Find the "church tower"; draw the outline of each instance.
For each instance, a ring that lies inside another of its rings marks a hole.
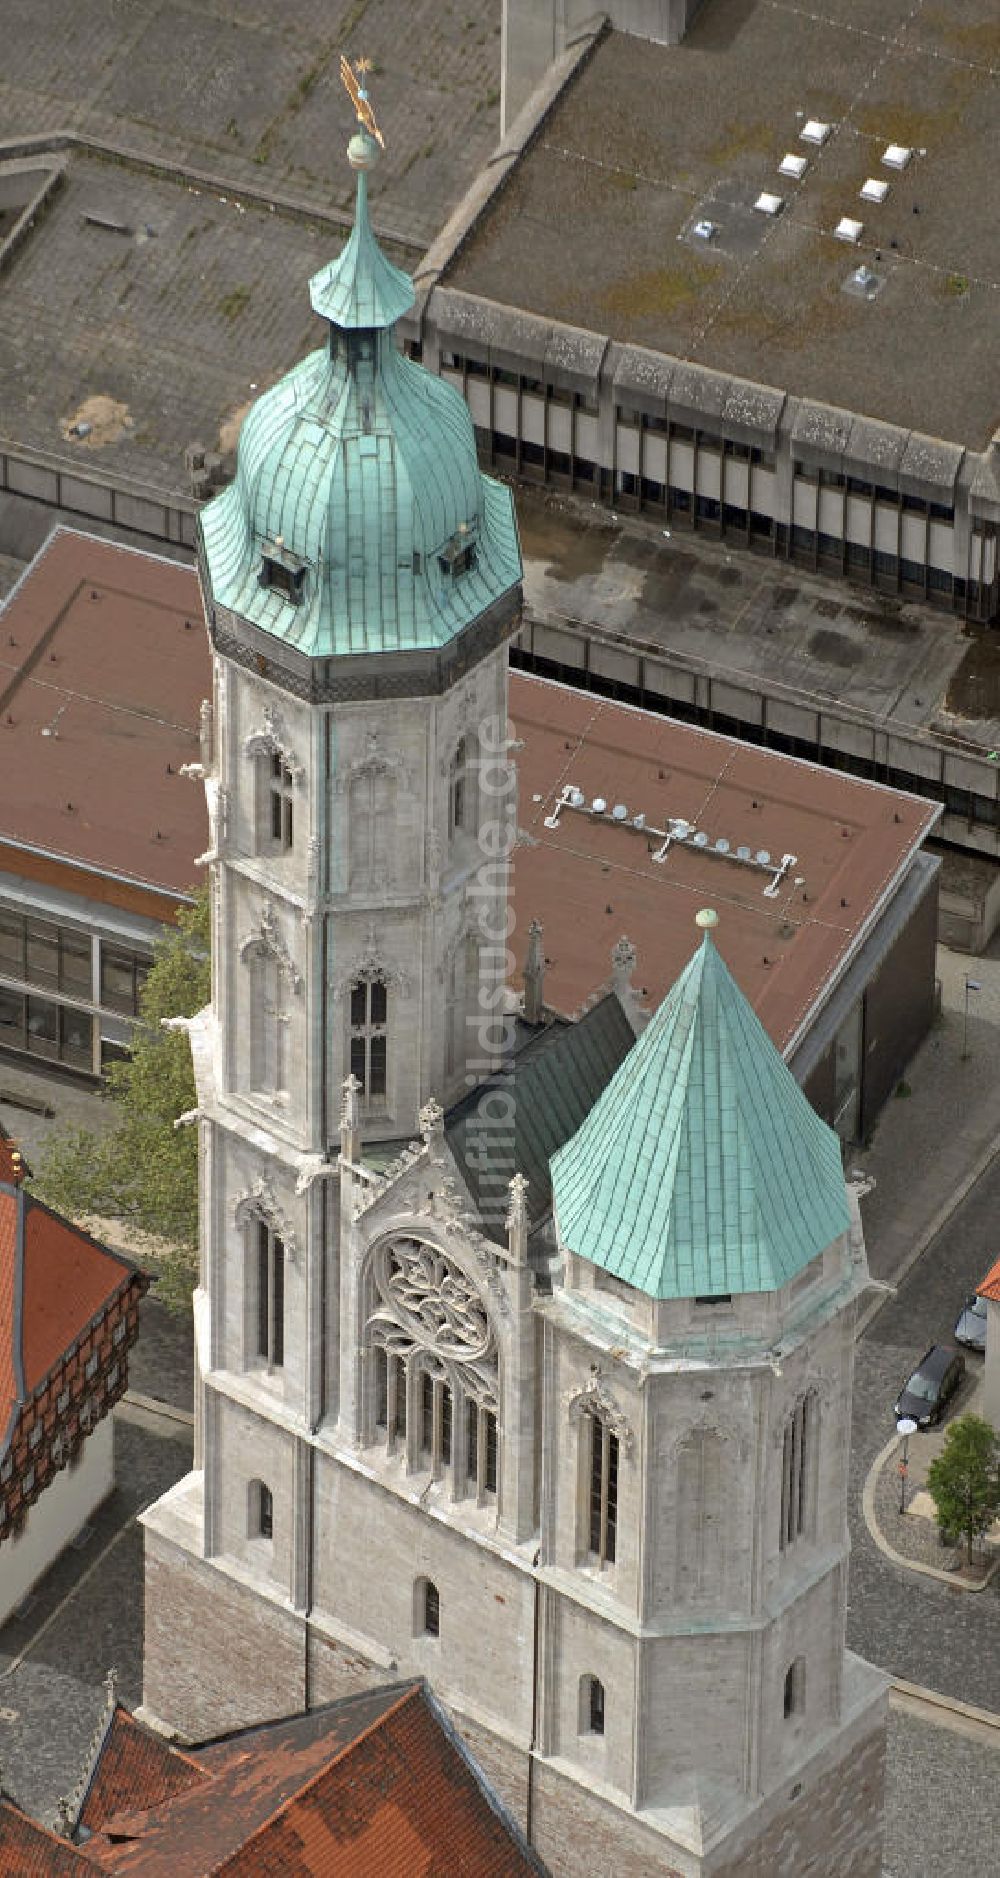
[[[880,1871],[885,1678],[845,1650],[848,1469],[855,1307],[868,1282],[856,1195],[845,1187],[837,1138],[814,1112],[715,948],[716,913],[703,911],[701,946],[586,1119],[552,1162],[553,1205],[565,1282],[536,1307],[543,1319],[541,1750],[566,1779],[549,1784],[556,1845],[570,1780],[630,1812],[634,1830],[618,1837],[617,1878],[659,1869],[765,1878],[776,1871],[877,1878]],[[592,1822],[595,1846],[615,1829],[597,1799]]]
[[[400,353],[394,327],[414,301],[412,282],[383,253],[369,224],[368,181],[382,142],[369,102],[346,67],[359,121],[347,153],[357,179],[354,227],[339,257],[314,275],[309,292],[325,341],[253,404],[240,432],[235,479],[199,516],[198,566],[214,664],[214,699],[203,708],[202,765],[211,825],[213,1003],[190,1027],[197,1082],[201,1159],[201,1256],[196,1298],[196,1448],[194,1473],[148,1516],[146,1698],[153,1710],[179,1711],[188,1609],[181,1589],[190,1558],[220,1561],[214,1584],[262,1586],[283,1643],[298,1632],[282,1620],[311,1604],[312,1435],[338,1418],[341,1089],[350,1078],[353,1121],[370,1154],[409,1142],[431,1094],[449,1102],[491,1069],[498,1037],[481,1010],[504,1001],[508,850],[515,811],[508,751],[506,642],[521,619],[521,560],[511,492],[479,472],[472,418],[457,391]],[[266,1673],[267,1649],[249,1626],[245,1648],[263,1713],[287,1712],[304,1698],[301,1663],[289,1682],[279,1643]]]
[[[767,1878],[784,1869],[821,1878],[878,1878],[885,1682],[845,1651],[847,1469],[855,1308],[868,1280],[856,1195],[845,1189],[836,1136],[816,1117],[724,964],[709,913],[693,960],[646,1027],[635,1020],[627,941],[614,948],[612,989],[577,1025],[545,1023],[541,933],[534,933],[516,1073],[490,1076],[506,989],[507,853],[516,830],[506,713],[506,642],[519,620],[521,566],[510,491],[479,474],[471,419],[459,395],[398,352],[392,331],[413,290],[381,252],[368,222],[367,179],[380,143],[370,106],[347,69],[358,113],[356,223],[341,256],[311,282],[328,340],[259,400],[243,423],[235,482],[201,513],[200,570],[216,675],[201,753],[212,823],[213,1003],[191,1025],[201,1147],[201,1263],[195,1300],[196,1418],[194,1469],[145,1513],[145,1710],[190,1739],[298,1711],[387,1679],[425,1675],[555,1878]],[[563,1131],[547,1167],[538,1125],[545,1093]],[[617,1045],[597,1076],[593,1024]]]

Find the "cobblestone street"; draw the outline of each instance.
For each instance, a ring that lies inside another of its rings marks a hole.
[[[137,1413],[126,1406],[115,1413],[117,1488],[94,1521],[91,1532],[79,1550],[71,1546],[42,1583],[25,1614],[0,1630],[0,1762],[4,1788],[29,1812],[51,1820],[58,1799],[76,1784],[105,1700],[103,1680],[111,1666],[117,1668],[119,1697],[130,1707],[140,1703],[142,1682],[142,1535],[134,1516],[191,1467],[191,1431],[171,1420]]]
[[[973,1191],[900,1288],[870,1325],[857,1346],[850,1510],[853,1552],[849,1588],[848,1637],[850,1646],[893,1674],[985,1709],[1000,1711],[1000,1580],[996,1579],[973,1599],[942,1583],[901,1570],[878,1552],[861,1515],[861,1493],[869,1467],[893,1432],[892,1404],[909,1370],[933,1341],[949,1341],[959,1306],[995,1255],[995,1224],[1000,1198],[1000,1164],[996,1164]],[[957,1401],[955,1412],[962,1413],[969,1392],[967,1384]],[[970,1369],[981,1359],[968,1355]]]
[[[897,1711],[891,1711],[888,1731],[885,1878],[995,1878],[997,1867],[996,1840],[996,1797],[1000,1768],[1000,1751],[989,1743]]]

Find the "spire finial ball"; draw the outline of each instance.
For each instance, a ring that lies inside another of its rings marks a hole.
[[[719,922],[718,913],[713,909],[707,908],[699,911],[695,917],[695,923],[701,930],[710,930],[716,927]]]

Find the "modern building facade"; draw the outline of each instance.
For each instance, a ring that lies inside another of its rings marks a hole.
[[[342,256],[311,283],[329,342],[259,401],[245,422],[235,483],[203,512],[200,568],[216,671],[204,765],[212,827],[214,1002],[191,1026],[202,1150],[202,1254],[196,1302],[196,1440],[193,1472],[146,1512],[145,1712],[190,1738],[314,1705],[404,1675],[425,1675],[543,1862],[555,1873],[770,1874],[779,1855],[849,1878],[879,1874],[885,1682],[845,1651],[847,1457],[855,1307],[868,1282],[856,1192],[845,1187],[837,1138],[816,1116],[732,977],[710,932],[645,1027],[620,948],[606,1011],[542,1037],[539,944],[525,961],[525,1010],[516,1022],[507,985],[507,860],[516,832],[504,644],[519,622],[520,560],[509,492],[479,474],[471,419],[454,390],[398,353],[393,332],[412,290],[380,253],[367,222],[367,175],[378,150],[361,128],[348,153],[359,177],[356,228]],[[522,1171],[505,1057],[527,1043],[568,1094],[589,1074],[591,1093]],[[455,1129],[471,1088],[489,1145]]]
[[[199,753],[199,710],[207,684],[196,592],[190,571],[157,557],[58,526],[10,595],[1,614],[8,667],[3,684],[6,765],[0,827],[0,1049],[34,1063],[94,1078],[128,1048],[155,942],[192,897],[207,831],[203,796],[181,772]]]

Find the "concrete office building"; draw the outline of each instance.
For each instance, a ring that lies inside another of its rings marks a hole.
[[[979,49],[990,22],[917,14],[884,33],[861,0],[839,7],[835,18],[706,0],[677,44],[671,8],[622,4],[602,17],[511,2],[505,10],[508,129],[499,151],[428,251],[417,274],[418,302],[402,329],[425,363],[461,388],[471,407],[483,460],[507,472],[812,568],[821,568],[890,595],[928,598],[982,623],[1000,618],[1000,452],[995,302],[1000,260],[996,218],[989,215],[997,75]],[[538,85],[511,122],[531,78]]]

